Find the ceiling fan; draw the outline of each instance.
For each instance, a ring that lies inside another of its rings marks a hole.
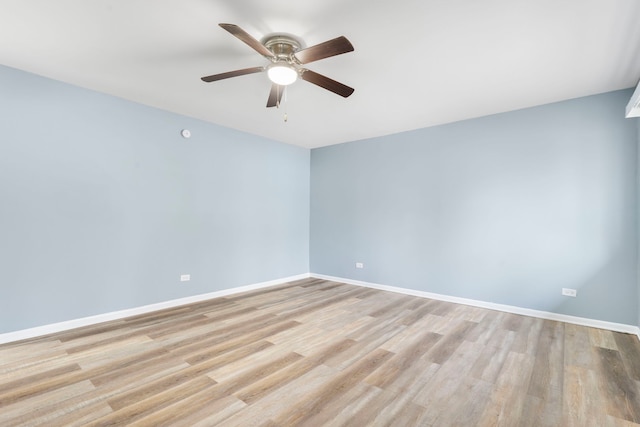
[[[292,36],[285,34],[277,34],[265,37],[261,42],[236,25],[232,24],[220,23],[221,27],[271,61],[269,65],[243,69],[207,76],[200,78],[205,82],[211,82],[244,75],[262,72],[266,70],[272,85],[266,107],[279,106],[285,87],[296,81],[298,77],[302,79],[346,98],[353,93],[355,89],[313,71],[306,69],[302,65],[330,57],[353,51],[354,48],[347,38],[343,36],[303,49],[301,42]]]

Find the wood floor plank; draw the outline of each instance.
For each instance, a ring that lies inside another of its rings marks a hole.
[[[247,324],[240,327],[227,328],[219,331],[215,334],[207,334],[206,339],[196,340],[182,345],[174,344],[167,346],[174,355],[186,358],[201,353],[204,348],[221,352],[231,350],[242,346],[249,343],[259,341],[300,324],[294,321],[281,322],[278,318],[269,316],[268,320],[260,319],[261,321],[255,325]]]
[[[522,418],[522,414],[527,394],[523,389],[527,390],[530,379],[533,372],[534,361],[533,357],[522,353],[510,352],[505,359],[503,367],[496,382],[495,386],[492,390],[491,397],[477,423],[478,426],[510,426],[517,425]]]
[[[228,364],[232,361],[241,359],[248,356],[259,352],[272,345],[272,342],[265,340],[258,340],[241,346],[227,346],[223,348],[206,346],[202,349],[183,358],[189,365],[199,365],[203,364],[209,367],[210,370],[218,366],[223,366]]]
[[[200,400],[200,404],[197,408],[189,401],[185,401],[186,407],[182,407],[177,405],[168,408],[173,416],[169,425],[177,427],[200,427],[223,426],[226,419],[244,409],[247,405],[233,396],[228,396],[217,400],[209,399],[206,395]],[[163,425],[161,424],[150,424],[147,422],[141,425]]]
[[[85,426],[91,423],[95,420],[101,417],[106,416],[112,412],[111,408],[105,403],[100,403],[96,405],[77,406],[79,407],[67,411],[54,413],[51,418],[45,418],[41,420],[43,426]]]
[[[127,425],[134,427],[181,425],[189,426],[207,419],[213,421],[212,413],[216,414],[218,420],[222,421],[227,417],[240,410],[245,406],[242,402],[230,396],[215,400],[212,405],[210,390],[205,388],[180,400],[153,412]]]
[[[605,348],[613,350],[618,350],[617,344],[612,331],[605,330],[596,328],[590,328],[588,331],[592,346]]]
[[[487,310],[482,320],[478,321],[479,327],[470,332],[468,335],[469,339],[480,344],[489,345],[488,341],[502,340],[502,337],[510,332],[501,326],[503,317],[506,313],[496,312],[498,311]]]
[[[421,334],[417,334],[411,343],[405,342],[405,346],[401,348],[395,348],[395,352],[388,362],[364,379],[365,382],[378,388],[385,389],[399,378],[402,373],[414,366],[420,358],[437,344],[443,336],[427,331]],[[383,346],[381,348],[391,351]]]
[[[634,335],[615,332],[613,333],[619,353],[623,361],[626,371],[630,377],[637,381],[640,381],[640,357],[636,357],[640,352],[640,341]]]
[[[193,380],[168,389],[159,390],[156,394],[135,404],[123,407],[95,420],[87,425],[95,427],[109,425],[119,425],[130,424],[142,418],[161,410],[170,405],[202,391],[213,386],[217,383],[204,375]]]
[[[18,424],[34,418],[34,408],[41,408],[48,405],[52,401],[66,401],[74,397],[88,393],[96,389],[90,381],[86,380],[81,382],[71,384],[62,388],[49,391],[23,400],[21,405],[12,405],[1,408],[2,417],[10,424]]]
[[[265,422],[275,419],[280,414],[285,417],[288,413],[288,407],[292,410],[306,404],[308,396],[312,396],[329,381],[336,375],[337,371],[333,369],[321,364],[309,371],[291,381],[288,386],[276,389],[271,393],[261,399],[257,400],[242,411],[237,413],[226,419],[224,423],[225,427],[243,427],[250,426],[269,425]]]
[[[377,368],[394,354],[380,349],[376,349],[362,358],[356,363],[338,374],[319,389],[315,390],[300,404],[294,408],[288,408],[272,419],[276,424],[283,425],[289,425],[302,424],[309,420],[321,412],[324,406],[337,399],[341,399],[347,391],[354,387],[363,379]]]
[[[309,372],[320,365],[317,361],[311,358],[301,358],[294,361],[285,369],[278,370],[267,376],[258,379],[234,392],[235,396],[247,404],[252,404],[276,390],[287,385],[287,384]]]
[[[147,381],[143,383],[137,383],[132,386],[127,388],[116,394],[108,400],[110,406],[116,410],[136,404],[136,402],[144,400],[151,397],[160,390],[167,389],[197,378],[207,373],[216,368],[227,365],[232,362],[259,352],[272,345],[263,341],[236,350],[231,352],[221,354],[216,357],[202,361],[193,365],[174,365],[175,369],[158,378],[151,378]]]
[[[246,403],[250,404],[260,399],[269,393],[282,387],[299,377],[307,373],[316,367],[324,363],[327,359],[348,349],[356,342],[352,340],[344,339],[329,345],[312,357],[308,357],[297,360],[292,363],[285,369],[273,372],[266,377],[256,380],[233,393]]]
[[[44,360],[50,359],[60,355],[68,354],[57,339],[50,343],[44,342],[25,343],[18,345],[12,343],[8,344],[0,345],[0,375],[2,375],[25,366],[29,366],[33,364],[38,365]]]
[[[405,325],[411,325],[417,321],[422,319],[429,314],[433,314],[430,312],[436,307],[436,301],[430,300],[418,307],[412,310],[409,309],[406,313],[402,318],[401,322]]]
[[[636,427],[639,425],[636,423],[610,416],[606,416],[606,421],[603,425],[607,427]]]
[[[432,347],[424,357],[434,363],[441,364],[447,361],[458,348],[458,347],[464,343],[464,339],[471,330],[478,325],[474,322],[465,321],[460,322],[458,326],[447,334]]]
[[[603,398],[598,392],[598,384],[597,377],[594,371],[580,366],[567,366],[565,373],[563,400],[563,410],[562,425],[569,427],[582,427],[590,424],[594,425],[603,426],[607,425],[606,413],[597,410]]]
[[[346,426],[350,426],[354,424],[354,420],[362,425],[371,426],[412,426],[427,425],[421,422],[427,409],[412,402],[412,396],[405,394],[398,394],[384,390],[380,391],[365,402],[349,412],[345,411],[337,425]]]
[[[176,354],[187,354],[193,349],[200,349],[205,345],[209,345],[223,342],[230,337],[236,337],[242,335],[242,332],[257,325],[258,328],[265,328],[280,323],[280,319],[276,315],[270,314],[250,316],[238,316],[233,323],[229,323],[221,322],[210,327],[204,326],[196,328],[192,331],[175,331],[175,335],[173,339],[163,339],[164,347],[168,350]]]
[[[487,403],[490,399],[493,386],[494,385],[481,379],[477,379],[472,377],[465,377],[442,410],[438,411],[434,425],[461,426],[473,426],[482,414]]]
[[[449,317],[468,321],[476,323],[479,323],[485,320],[489,314],[493,312],[482,308],[455,304],[453,309],[448,315]]]
[[[401,402],[400,405],[393,405],[398,394],[372,387],[356,387],[351,390],[346,398],[350,402],[341,409],[339,401],[334,401],[334,405],[328,405],[323,409],[324,417],[331,419],[324,425],[347,426],[353,425],[354,420],[364,426],[370,426],[375,425],[377,418],[387,419],[391,418],[390,412],[401,406],[403,410],[406,406],[406,402]]]
[[[126,393],[130,388],[139,387],[141,384],[171,375],[174,371],[184,369],[184,365],[166,364],[158,364],[153,372],[137,371],[131,374],[127,382],[110,383],[97,387],[91,385],[95,388],[78,395],[61,399],[51,399],[44,401],[42,405],[32,406],[28,405],[32,398],[24,400],[16,407],[25,406],[31,411],[15,420],[8,420],[7,425],[50,425],[40,420],[48,420],[53,419],[62,414],[73,412],[78,408],[103,408],[107,400],[121,393]],[[46,393],[52,395],[65,389],[54,389]],[[70,381],[70,384],[77,385],[82,383]],[[3,412],[0,412],[0,421],[3,421]]]
[[[350,426],[640,426],[640,342],[636,336],[383,291],[311,278],[285,284],[154,312],[0,346],[0,426],[70,425],[273,426],[307,425]]]
[[[637,383],[628,377],[621,357],[618,351],[607,348],[598,347],[596,350],[600,362],[599,366],[602,373],[601,386],[606,397],[607,409],[607,413],[611,416],[636,423],[640,423],[640,393],[637,387]]]
[[[586,368],[592,367],[594,363],[589,335],[588,328],[571,324],[565,324],[565,337],[564,342],[565,350],[564,354],[565,354],[564,362],[565,366],[572,366]]]
[[[409,401],[402,411],[393,415],[388,418],[384,417],[377,417],[372,426],[382,426],[386,427],[401,426],[427,426],[421,420],[423,419],[428,411],[428,409],[415,404]]]
[[[523,327],[526,323],[526,326],[517,331],[511,350],[515,352],[531,355],[535,355],[538,349],[539,336],[543,327],[545,320],[537,318],[528,318],[523,321]]]
[[[68,364],[43,372],[0,384],[0,409],[11,404],[26,398],[39,395],[47,391],[62,387],[66,385],[67,380],[65,376],[68,374],[81,372],[81,367],[76,364]]]
[[[363,355],[368,355],[377,351],[382,351],[393,354],[379,347],[389,339],[403,327],[391,322],[378,329],[374,329],[376,333],[369,336],[365,339],[361,338],[353,345],[344,351],[330,356],[324,361],[325,365],[333,367],[339,370],[343,370],[352,365],[361,361]],[[349,339],[355,339],[351,336],[348,336]]]
[[[366,425],[366,417],[357,414],[362,414],[361,410],[371,409],[371,405],[374,398],[380,394],[381,390],[362,383],[358,382],[341,394],[340,398],[329,400],[321,405],[318,411],[301,422],[296,424],[315,426],[342,425],[347,425],[357,419],[362,425]],[[279,424],[276,420],[275,424]]]
[[[564,361],[564,323],[546,320],[541,332],[533,368],[535,375],[531,376],[527,392],[527,398],[524,404],[522,415],[522,419],[534,419],[539,426],[556,426],[560,424],[562,419],[562,406],[556,403],[563,401],[564,374],[565,370]]]
[[[68,355],[64,350],[59,351],[53,351],[45,355],[38,355],[30,357],[26,356],[23,360],[9,361],[3,365],[0,371],[0,376],[3,384],[14,380],[19,380],[28,376],[36,375],[43,372],[58,368],[63,364],[69,365],[74,364],[79,364],[79,360]],[[2,384],[0,384],[0,389],[2,388]]]
[[[457,406],[464,397],[456,394],[463,382],[467,378],[470,371],[479,354],[479,348],[478,344],[466,341],[462,341],[461,343],[450,356],[450,359],[440,364],[441,366],[426,386],[422,388],[413,400],[416,403],[426,408],[435,408],[444,407],[455,402]],[[427,412],[425,421],[428,425],[436,422],[440,413],[437,411]],[[428,353],[422,359],[429,360]]]
[[[389,351],[397,353],[402,351],[408,346],[412,346],[417,337],[427,336],[431,342],[431,338],[441,337],[444,335],[433,332],[429,326],[431,319],[428,315],[409,324],[390,339],[383,343],[380,347]],[[405,326],[404,322],[401,323]]]
[[[256,354],[209,372],[206,375],[220,383],[239,383],[238,378],[247,376],[251,377],[250,384],[264,377],[269,374],[285,368],[304,357],[294,352],[289,352],[283,355],[281,350],[274,345]]]
[[[493,339],[483,346],[481,352],[476,360],[469,373],[471,377],[491,383],[495,383],[501,370],[507,356],[511,350],[514,339],[514,332],[501,329],[494,330],[494,331],[495,340]]]

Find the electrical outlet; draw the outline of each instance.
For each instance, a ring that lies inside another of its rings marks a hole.
[[[364,268],[364,264],[360,262],[356,262],[355,267],[358,269],[362,269]]]
[[[577,296],[577,291],[574,289],[566,288],[562,288],[562,295],[566,296],[575,297]]]
[[[190,281],[190,274],[183,274],[180,276],[180,280],[181,282]]]

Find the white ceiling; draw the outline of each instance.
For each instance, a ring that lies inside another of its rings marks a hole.
[[[311,148],[394,133],[635,86],[640,76],[640,0],[317,0],[311,1],[253,0],[0,0],[0,63],[104,93],[296,145]],[[306,67],[357,89],[346,99],[304,81],[297,82],[288,89],[286,106],[288,121],[283,121],[284,109],[265,108],[270,85],[265,72],[211,83],[201,82],[200,76],[267,64],[267,60],[219,27],[218,23],[235,23],[258,39],[275,32],[293,33],[310,46],[344,34],[352,43],[356,51],[311,63]]]

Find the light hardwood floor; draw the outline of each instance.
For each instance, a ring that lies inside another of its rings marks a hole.
[[[294,426],[635,426],[640,424],[640,342],[635,336],[314,279],[307,279],[292,283],[0,346],[0,425],[69,425]]]

